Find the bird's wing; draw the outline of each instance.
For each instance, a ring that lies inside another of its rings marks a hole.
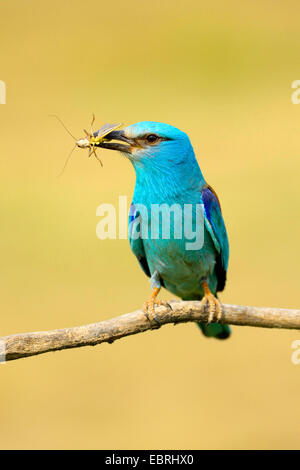
[[[146,275],[150,277],[151,275],[146,256],[143,243],[143,239],[140,237],[133,237],[133,233],[137,223],[139,225],[139,219],[140,213],[136,209],[134,204],[132,203],[130,208],[129,217],[129,238],[130,246],[139,263]]]
[[[217,291],[221,291],[224,289],[226,281],[226,273],[228,265],[229,251],[229,245],[225,226],[221,211],[219,200],[217,195],[210,185],[206,185],[202,191],[202,198],[204,206],[204,211],[205,225],[212,239],[218,255],[217,256],[215,269],[218,281]]]

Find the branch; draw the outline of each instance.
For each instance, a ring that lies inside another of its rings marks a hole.
[[[87,346],[94,346],[103,342],[112,343],[118,339],[153,329],[158,329],[157,325],[150,324],[141,310],[100,322],[77,327],[38,332],[18,334],[7,336],[0,338],[0,362],[3,362],[59,350]],[[222,304],[222,310],[223,314],[221,323],[234,325],[271,328],[300,329],[300,310],[295,310],[275,308],[240,306]],[[156,309],[157,318],[161,326],[170,323],[176,324],[185,322],[207,321],[208,315],[207,309],[203,307],[199,301],[171,301],[172,311],[162,306]]]

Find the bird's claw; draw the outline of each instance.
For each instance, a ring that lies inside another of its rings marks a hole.
[[[155,322],[158,327],[162,326],[161,325],[159,321],[155,312],[155,307],[164,306],[169,309],[172,310],[172,309],[171,305],[167,302],[163,300],[159,300],[151,299],[144,303],[143,310],[144,313],[148,321],[151,323]]]
[[[171,311],[173,311],[172,307],[170,303],[166,301],[159,301],[158,304],[161,305],[165,306],[167,308]]]
[[[221,320],[222,316],[222,309],[220,301],[211,293],[209,293],[205,295],[201,301],[201,303],[205,308],[207,304],[208,306],[208,318],[207,323],[215,322],[219,322]]]

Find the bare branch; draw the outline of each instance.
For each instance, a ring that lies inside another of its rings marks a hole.
[[[77,327],[46,331],[11,335],[0,338],[0,362],[8,361],[58,350],[88,346],[93,346],[105,342],[111,343],[121,338],[153,329],[158,329],[157,325],[149,322],[141,310],[97,323]],[[300,329],[300,310],[291,310],[287,309],[230,305],[222,304],[223,314],[222,323],[234,325],[273,328]],[[175,323],[202,321],[207,321],[208,316],[207,312],[198,301],[171,301],[172,311],[163,306],[156,309],[158,322],[162,325],[170,323]]]

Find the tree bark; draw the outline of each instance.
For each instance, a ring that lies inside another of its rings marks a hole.
[[[4,362],[59,350],[87,346],[93,346],[105,342],[112,343],[118,339],[153,329],[158,329],[159,325],[154,322],[150,323],[141,310],[133,312],[100,322],[76,327],[46,331],[16,334],[0,338],[0,362]],[[221,323],[242,326],[246,326],[270,328],[300,329],[300,310],[232,305],[222,304],[222,318]],[[207,321],[208,315],[207,308],[202,306],[199,301],[170,301],[172,310],[161,306],[156,309],[156,318],[161,326],[170,323],[177,323],[201,321]]]

